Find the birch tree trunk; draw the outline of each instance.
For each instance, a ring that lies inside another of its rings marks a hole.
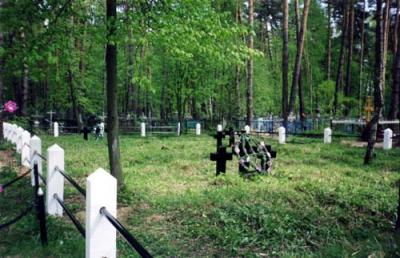
[[[289,108],[288,110],[291,114],[294,110],[295,99],[297,91],[300,75],[302,58],[304,50],[304,46],[305,36],[307,29],[308,14],[311,0],[305,0],[304,2],[304,6],[302,18],[302,22],[299,34],[299,40],[297,46],[297,50],[296,57],[293,74],[291,92],[289,102]]]
[[[383,102],[382,88],[383,88],[383,73],[384,69],[383,66],[384,52],[383,54],[384,48],[383,26],[382,17],[382,0],[377,0],[376,4],[377,8],[376,15],[376,26],[375,55],[375,67],[374,90],[374,112],[369,127],[368,144],[364,159],[364,164],[368,164],[373,160],[374,146],[376,141],[376,137],[377,129],[380,117],[382,112]]]

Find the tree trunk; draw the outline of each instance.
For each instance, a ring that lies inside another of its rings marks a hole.
[[[382,16],[382,0],[377,0],[376,4],[377,8],[376,15],[376,30],[375,53],[375,67],[374,90],[374,112],[369,126],[370,128],[368,138],[368,144],[366,152],[364,159],[364,164],[368,164],[373,160],[374,146],[376,141],[376,137],[377,129],[380,117],[382,112],[383,102],[382,90],[383,74],[383,63],[384,55],[383,57],[384,45],[383,29]]]
[[[346,79],[344,91],[345,96],[349,97],[351,94],[352,89],[351,88],[351,67],[353,55],[354,29],[354,4],[353,0],[350,0],[349,3],[350,7],[348,23],[348,29],[349,27],[348,34],[348,51],[347,60]],[[348,113],[348,109],[351,107],[346,107],[346,113]]]
[[[299,40],[297,44],[297,50],[295,64],[293,73],[292,84],[291,92],[289,102],[289,110],[288,108],[289,113],[292,113],[294,109],[295,99],[297,91],[300,75],[301,68],[302,58],[304,47],[305,36],[307,29],[308,12],[309,10],[311,0],[305,0],[304,2],[304,6],[302,18],[302,22],[299,34]]]
[[[301,65],[300,66],[300,74],[298,84],[299,104],[299,110],[301,123],[302,127],[302,131],[304,128],[305,117],[304,102],[304,89],[303,89]],[[298,0],[294,1],[295,12],[296,32],[296,42],[299,43],[300,41],[300,34],[299,36],[300,30],[300,24],[299,5]]]
[[[288,31],[289,9],[289,4],[288,0],[283,0],[282,3],[283,18],[282,31],[283,42],[282,53],[282,114],[284,121],[284,125],[286,128],[288,116],[288,84],[289,62],[289,51],[288,46],[289,36]]]
[[[3,74],[3,61],[1,58],[1,54],[0,57],[0,108],[1,108],[4,102],[4,91]],[[3,132],[3,116],[0,110],[0,140],[3,140],[4,137]],[[3,34],[4,33],[0,32],[0,49],[2,48],[4,40],[3,39]]]
[[[251,123],[253,119],[253,58],[254,57],[250,56],[247,62],[247,111],[246,124],[251,126]],[[253,43],[253,33],[252,35],[254,24],[254,9],[253,0],[248,0],[249,15],[248,20],[251,33],[248,37],[248,46],[249,50],[254,48]]]
[[[390,14],[390,9],[392,1],[393,0],[386,0],[385,3],[382,26],[383,47],[383,62],[382,67],[383,65],[382,76],[382,93],[383,95],[385,91],[386,75],[386,68],[387,58],[388,42],[389,34]]]
[[[116,35],[116,21],[117,17],[116,8],[116,0],[107,0],[106,8],[107,16],[107,22],[108,26],[107,31],[106,61],[107,107],[107,124],[108,134],[107,132],[108,145],[109,161],[111,173],[117,180],[119,188],[123,186],[123,180],[122,169],[120,159],[120,153],[118,133],[119,128],[117,94],[117,47],[115,41],[113,40]]]
[[[366,12],[367,0],[364,0],[361,29],[360,34],[361,34],[360,51],[359,71],[359,97],[358,101],[359,107],[359,117],[363,116],[362,115],[362,96],[363,74],[364,54],[364,42],[365,34],[364,36],[365,26],[365,16]]]
[[[74,74],[72,70],[71,65],[68,66],[67,76],[67,80],[70,92],[70,100],[71,100],[73,116],[76,122],[78,127],[78,131],[81,131],[83,127],[81,117],[80,115],[78,103],[76,95],[76,91],[74,85]]]
[[[27,114],[28,105],[29,87],[29,68],[25,61],[24,63],[23,66],[23,70],[22,89],[22,98],[21,115],[26,116]]]
[[[399,105],[400,99],[399,101],[400,93],[400,40],[397,40],[398,43],[396,55],[393,65],[393,72],[392,70],[393,81],[391,101],[391,108],[389,117],[390,119],[394,119],[399,118]]]
[[[349,11],[349,5],[344,3],[342,4],[346,6],[344,8],[343,21],[342,30],[341,45],[338,64],[338,68],[337,72],[335,88],[334,101],[334,107],[333,114],[336,115],[338,108],[338,98],[339,92],[341,89],[341,84],[343,76],[343,70],[345,55],[345,51],[344,51],[347,40],[348,23]]]
[[[328,12],[328,27],[327,46],[327,80],[330,80],[331,78],[331,67],[332,49],[332,36],[331,17],[331,0],[327,0],[328,4],[327,10]]]
[[[240,93],[241,85],[241,69],[240,65],[236,65],[235,70],[235,95],[236,99],[235,104],[236,102],[235,109],[236,109],[234,113],[236,114],[236,118],[239,119],[241,116],[241,97]],[[237,24],[242,25],[242,2],[241,0],[237,0],[237,5],[236,20]],[[240,41],[244,40],[243,39],[241,34],[239,39],[236,45],[240,45]]]

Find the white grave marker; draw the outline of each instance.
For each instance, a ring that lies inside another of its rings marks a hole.
[[[221,124],[218,124],[217,127],[217,132],[222,132],[223,129]]]
[[[324,144],[330,144],[332,141],[332,130],[330,128],[326,128],[324,131]]]
[[[251,130],[250,126],[248,125],[247,124],[244,128],[244,129],[246,133],[246,134],[250,134]]]
[[[54,130],[53,134],[54,132],[54,137],[57,137],[55,138],[59,137],[59,123],[58,122],[54,122]]]
[[[388,150],[392,149],[392,143],[393,131],[389,128],[388,128],[384,130],[384,144],[383,148],[384,150]]]
[[[197,137],[199,135],[201,135],[201,125],[202,124],[198,123],[196,125],[196,133]]]
[[[279,135],[279,144],[285,144],[286,138],[286,129],[283,127],[279,127],[278,131]]]
[[[181,124],[179,121],[177,124],[177,135],[180,136],[181,128]]]
[[[146,124],[145,123],[141,123],[141,137],[146,137]]]

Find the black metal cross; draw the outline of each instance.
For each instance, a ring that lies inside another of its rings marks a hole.
[[[226,173],[226,163],[228,160],[232,160],[232,153],[227,153],[226,148],[227,147],[222,146],[220,148],[219,146],[217,153],[211,153],[210,156],[210,160],[212,161],[216,161],[216,173],[217,177],[220,173]]]
[[[222,147],[222,140],[225,138],[226,134],[222,131],[218,131],[216,135],[214,135],[214,138],[217,139],[217,152],[219,148]]]

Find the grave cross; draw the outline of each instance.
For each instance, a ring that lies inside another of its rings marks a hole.
[[[371,115],[374,110],[374,106],[372,104],[372,100],[371,96],[368,96],[367,98],[366,105],[364,109],[366,113],[366,121],[368,124],[371,120]]]
[[[217,153],[211,153],[210,156],[210,160],[212,161],[216,161],[216,173],[217,177],[220,173],[226,173],[226,163],[228,160],[232,160],[232,153],[227,153],[226,148],[227,147],[222,146],[220,148],[219,146]]]
[[[56,112],[53,112],[52,110],[46,113],[50,115],[50,126],[52,129],[53,119],[53,114],[56,114]]]
[[[214,135],[214,138],[217,139],[217,152],[221,146],[222,148],[222,140],[225,138],[226,134],[222,131],[218,131],[216,135]]]

